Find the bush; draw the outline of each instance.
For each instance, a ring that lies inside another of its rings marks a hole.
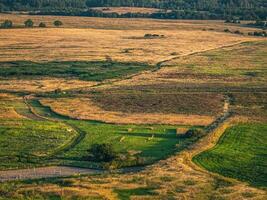
[[[63,25],[63,23],[61,21],[57,20],[55,21],[54,22],[54,26],[58,27]]]
[[[254,36],[267,37],[267,33],[264,31],[260,32],[256,32],[256,30],[253,34]]]
[[[92,145],[92,146],[88,151],[89,154],[88,159],[93,161],[100,162],[109,162],[115,159],[117,156],[116,152],[114,150],[113,146],[110,144],[102,143],[104,144],[96,144]]]
[[[42,22],[39,24],[39,27],[44,28],[46,27],[46,24]]]
[[[234,31],[234,34],[238,34],[243,35],[245,33],[243,33],[238,30]]]
[[[164,35],[152,34],[145,34],[144,37],[145,38],[151,39],[156,38],[161,38],[166,37]]]
[[[189,129],[183,136],[185,138],[200,137],[204,135],[204,131],[199,129],[197,129],[191,128],[193,129]]]
[[[27,27],[33,27],[34,23],[31,19],[26,20],[24,23],[26,28]]]
[[[230,23],[239,24],[242,22],[238,19],[226,19],[224,23]]]
[[[6,20],[1,24],[1,28],[12,28],[13,24],[11,20]]]

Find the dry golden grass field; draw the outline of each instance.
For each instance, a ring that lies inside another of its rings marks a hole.
[[[16,140],[16,148],[20,146],[18,137],[23,124],[29,124],[22,129],[26,134],[29,127],[36,140],[42,140],[44,150],[55,138],[58,143],[52,163],[56,163],[62,158],[69,166],[71,160],[76,166],[88,167],[88,163],[77,159],[76,154],[84,155],[94,139],[113,142],[122,148],[128,141],[130,150],[141,144],[144,152],[146,147],[155,151],[168,152],[164,145],[177,139],[174,153],[140,171],[134,169],[128,173],[105,173],[98,175],[76,175],[71,177],[5,182],[0,184],[0,199],[101,199],[144,200],[148,199],[159,200],[241,200],[245,199],[265,200],[267,196],[266,188],[254,186],[244,182],[207,171],[192,162],[194,156],[215,146],[226,129],[237,124],[252,122],[267,123],[267,77],[266,70],[267,40],[260,37],[251,37],[246,34],[259,29],[249,28],[242,24],[226,24],[222,21],[127,19],[49,16],[34,16],[14,14],[0,14],[0,23],[6,19],[12,20],[17,28],[7,29],[0,29],[0,77],[0,132],[11,131],[12,124],[16,124],[16,134],[12,135]],[[32,160],[27,160],[31,153],[26,147],[11,162],[34,165],[40,161],[51,164],[49,158],[36,157]],[[192,127],[209,131],[203,137],[198,136],[189,141],[183,138],[183,133]],[[22,28],[23,22],[30,18],[34,20],[35,28]],[[140,70],[134,70],[130,73],[112,70],[116,65],[127,70],[141,66]],[[240,30],[245,35],[225,33],[223,29]],[[39,139],[39,131],[42,123],[46,130],[42,137],[50,140]],[[53,27],[52,22],[58,19],[64,23],[60,28]],[[69,142],[68,134],[77,133],[77,138]],[[39,22],[46,22],[48,28],[37,28]],[[154,38],[146,38],[144,34],[159,34]],[[98,76],[106,76],[102,79],[94,79],[94,69]],[[153,126],[158,127],[165,134],[158,134]],[[127,12],[125,8],[116,8],[116,12]],[[61,148],[61,137],[67,139]],[[50,69],[58,69],[56,76],[53,70],[46,73]],[[59,130],[53,135],[47,135],[54,130]],[[6,141],[2,133],[0,141]],[[90,76],[79,76],[81,72]],[[143,8],[143,12],[153,12]],[[34,126],[38,121],[39,129]],[[9,159],[0,157],[4,162]],[[109,76],[117,72],[118,76]],[[162,147],[160,141],[166,142]],[[210,128],[219,123],[214,129]]]
[[[1,30],[0,41],[0,61],[12,61],[16,60],[39,61],[88,61],[105,60],[108,55],[112,60],[122,62],[135,62],[155,64],[163,60],[171,58],[178,55],[186,55],[192,53],[234,44],[246,41],[254,40],[254,38],[242,37],[234,35],[216,32],[182,30],[177,31],[156,29],[150,30],[114,30],[92,29],[58,28],[48,29],[15,29]],[[161,38],[149,39],[143,38],[146,33],[164,35],[165,37]]]

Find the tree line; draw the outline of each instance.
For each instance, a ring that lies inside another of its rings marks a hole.
[[[97,16],[106,17],[149,17],[156,18],[179,19],[225,19],[231,17],[237,17],[242,20],[258,20],[256,19],[266,20],[267,16],[267,0],[0,0],[0,11],[40,11],[47,14],[53,14],[55,13],[63,15]],[[97,12],[89,9],[93,7],[102,7],[104,6],[121,6],[144,7],[149,7],[163,9],[161,12],[152,14],[132,13],[127,14],[107,13]],[[166,12],[163,10],[171,10],[171,12]]]
[[[4,22],[0,24],[0,28],[6,28],[4,29],[13,28],[14,26],[14,25],[12,21],[10,20],[5,20]],[[29,28],[30,28],[34,27],[34,23],[31,19],[27,19],[24,23],[24,27]],[[59,27],[63,25],[63,23],[59,20],[55,20],[53,23],[53,24],[55,27]],[[47,27],[46,26],[46,23],[42,22],[40,22],[38,26],[38,27],[43,28]]]

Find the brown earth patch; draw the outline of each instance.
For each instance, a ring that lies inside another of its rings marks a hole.
[[[104,92],[100,94],[95,95],[91,98],[96,105],[107,111],[117,111],[125,113],[150,113],[173,114],[202,115],[206,115],[215,116],[221,113],[224,110],[222,110],[224,98],[222,94],[206,93],[177,93],[171,94],[162,92],[156,93],[137,92],[135,93],[118,93],[115,91],[113,92]]]

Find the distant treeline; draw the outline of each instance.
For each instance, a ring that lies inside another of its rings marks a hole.
[[[0,11],[39,11],[44,14],[72,15],[106,17],[149,17],[156,18],[179,19],[217,19],[238,18],[242,20],[255,20],[260,19],[265,20],[267,17],[267,0],[0,0]],[[96,7],[102,7],[104,6],[127,6],[159,8],[165,10],[173,10],[170,12],[162,12],[151,14],[132,13],[122,14],[121,15],[113,13],[103,13],[100,11],[95,11],[89,8]]]

